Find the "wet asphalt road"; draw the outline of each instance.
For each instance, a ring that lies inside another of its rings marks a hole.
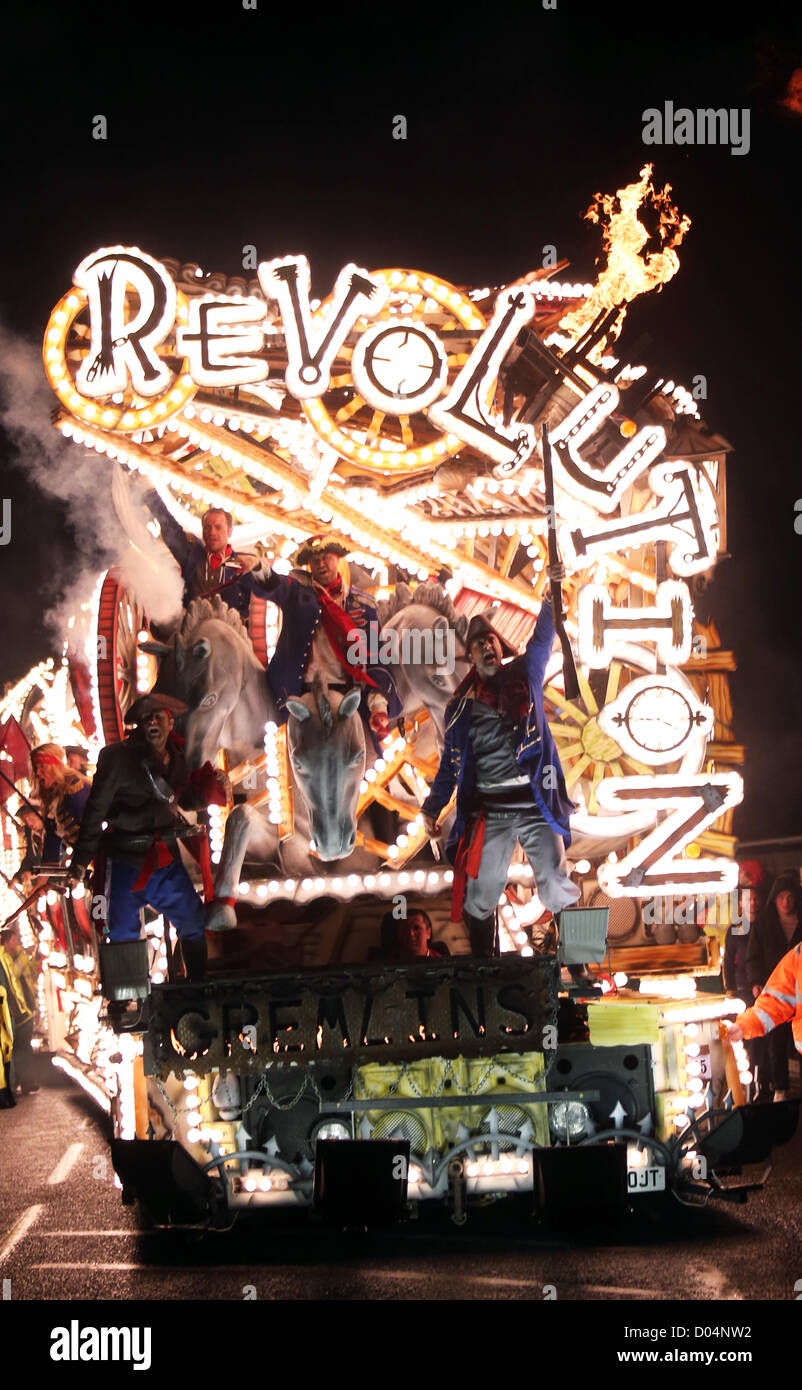
[[[795,1300],[802,1289],[802,1229],[802,1133],[774,1155],[774,1170],[764,1191],[753,1195],[746,1207],[725,1206],[691,1213],[672,1203],[666,1220],[632,1214],[613,1225],[577,1233],[543,1231],[528,1216],[524,1205],[507,1200],[471,1214],[467,1227],[456,1229],[444,1213],[432,1211],[392,1233],[331,1234],[309,1226],[306,1218],[261,1219],[196,1241],[180,1233],[145,1230],[138,1209],[123,1207],[108,1156],[108,1121],[83,1092],[40,1058],[42,1090],[0,1115],[0,1278],[3,1297],[15,1300],[246,1300],[530,1300],[637,1301]]]

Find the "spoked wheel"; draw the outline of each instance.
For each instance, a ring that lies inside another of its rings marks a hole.
[[[446,349],[446,380],[451,384],[485,325],[482,314],[464,292],[447,283],[414,270],[382,269],[369,272],[387,285],[389,293],[385,306],[376,317],[358,319],[333,364],[329,388],[322,397],[301,404],[305,415],[316,431],[360,472],[400,477],[418,472],[430,479],[432,469],[463,448],[459,438],[436,429],[417,402],[428,389],[434,389],[438,369],[425,330],[435,327]],[[410,402],[409,413],[389,414],[371,404],[358,392],[350,370],[355,351],[364,351],[368,333],[371,339],[371,362],[366,374],[376,388],[399,403]],[[321,313],[330,304],[330,296],[317,312]]]
[[[138,694],[137,642],[140,631],[147,629],[147,619],[143,608],[120,581],[119,572],[112,568],[107,574],[101,587],[97,624],[97,673],[98,695],[103,739],[106,744],[121,741],[125,731],[125,716]]]
[[[674,710],[668,712],[665,729],[653,722],[646,733],[631,719],[630,724],[643,740],[644,758],[639,758],[632,752],[633,740],[619,742],[609,731],[616,721],[604,721],[603,714],[622,705],[629,683],[636,692],[638,678],[655,672],[655,655],[646,648],[630,643],[619,659],[615,659],[607,670],[593,673],[592,681],[582,669],[577,669],[580,693],[578,700],[567,701],[557,681],[561,681],[560,671],[550,668],[544,690],[545,713],[558,750],[568,793],[580,807],[571,820],[576,832],[603,840],[619,835],[623,838],[647,829],[648,819],[640,812],[609,815],[602,812],[597,799],[597,789],[608,777],[654,776],[656,771],[698,773],[704,761],[704,747],[690,738],[697,712],[703,710],[686,676],[676,668],[670,668],[666,675],[684,694],[676,693],[677,703],[687,709],[686,728],[673,732]],[[672,746],[665,738],[676,738],[677,757],[668,762],[663,754],[648,761],[650,746],[664,750]]]

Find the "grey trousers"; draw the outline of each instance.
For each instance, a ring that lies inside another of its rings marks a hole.
[[[467,878],[464,908],[472,916],[485,918],[494,912],[506,885],[509,866],[518,839],[534,874],[537,893],[545,908],[553,912],[572,906],[580,895],[580,888],[570,880],[563,866],[563,842],[535,807],[513,812],[488,812],[482,854],[477,879]]]

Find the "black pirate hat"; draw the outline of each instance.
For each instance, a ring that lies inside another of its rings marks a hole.
[[[491,623],[485,613],[480,613],[471,618],[465,639],[465,655],[458,655],[456,660],[471,661],[470,653],[471,644],[477,639],[487,635],[492,635],[497,638],[501,646],[503,657],[514,657],[518,655],[517,651]]]
[[[153,691],[139,696],[133,703],[125,715],[124,721],[127,726],[135,725],[141,722],[147,715],[164,709],[175,716],[187,713],[188,706],[178,699],[172,696]]]
[[[293,561],[294,565],[307,565],[314,556],[318,556],[328,553],[332,553],[341,558],[346,556],[348,552],[347,548],[329,532],[310,536],[302,545],[296,554]]]

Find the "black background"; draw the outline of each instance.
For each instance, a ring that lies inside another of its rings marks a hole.
[[[601,235],[582,215],[595,194],[632,182],[647,159],[692,221],[674,281],[630,308],[620,348],[650,332],[649,361],[687,387],[698,373],[707,376],[706,422],[734,445],[729,464],[729,551],[709,592],[710,612],[740,665],[732,680],[736,736],[747,745],[746,798],[735,824],[744,839],[798,834],[800,644],[797,632],[802,536],[794,533],[794,503],[802,494],[796,424],[799,392],[798,184],[802,117],[780,104],[790,75],[802,62],[797,6],[579,4],[487,6],[284,8],[259,0],[256,11],[230,0],[212,5],[24,7],[4,16],[0,315],[13,353],[16,333],[36,344],[77,263],[94,248],[119,242],[236,275],[245,244],[255,244],[260,258],[302,251],[311,261],[314,292],[325,295],[341,264],[404,265],[435,272],[460,285],[500,284],[540,264],[547,243],[572,264],[559,278],[592,280]],[[78,564],[70,511],[32,482],[31,447],[0,432],[1,493],[12,500],[12,542],[1,549],[2,625],[0,681],[15,679],[56,648],[43,617]],[[642,111],[668,101],[687,106],[751,108],[751,151],[739,157],[724,147],[643,146]],[[108,469],[97,459],[98,508],[108,506]],[[107,116],[108,140],[92,139],[94,115]],[[407,140],[391,138],[396,114],[407,117]],[[78,467],[84,452],[73,445],[59,469]]]

